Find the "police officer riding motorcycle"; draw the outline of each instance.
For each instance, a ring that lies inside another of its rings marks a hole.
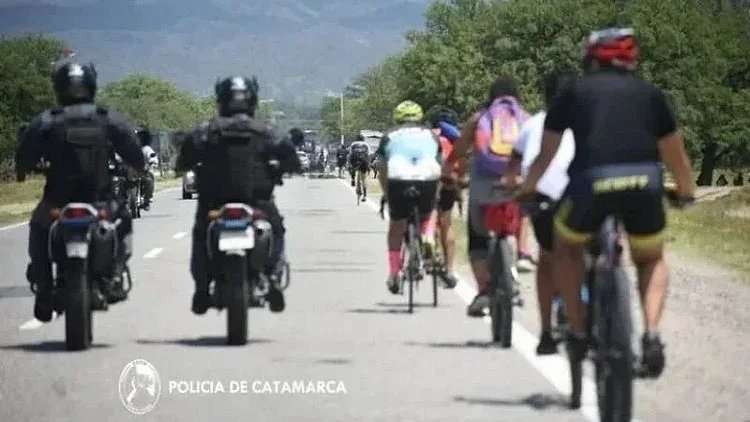
[[[137,133],[143,153],[146,159],[146,170],[142,173],[143,177],[139,180],[140,184],[141,206],[145,211],[149,211],[152,201],[155,184],[155,173],[158,169],[159,164],[158,155],[151,146],[152,140],[150,131],[146,128],[137,129]]]
[[[93,104],[97,88],[96,72],[93,65],[84,66],[68,61],[53,72],[52,79],[58,107],[44,111],[33,119],[21,135],[16,153],[17,180],[23,180],[27,173],[34,171],[40,161],[46,162],[45,168],[46,182],[42,198],[33,212],[29,227],[29,253],[31,261],[27,269],[27,277],[35,294],[34,317],[43,322],[50,322],[54,311],[66,313],[66,343],[71,350],[85,348],[91,343],[90,310],[107,310],[107,305],[125,300],[128,292],[123,278],[128,277],[127,262],[132,252],[132,221],[126,209],[119,207],[113,195],[109,161],[117,152],[127,164],[142,169],[145,162],[132,128],[122,115]],[[54,275],[52,270],[53,260],[58,265]],[[87,327],[76,327],[73,319]],[[70,330],[82,330],[75,335]]]
[[[219,116],[202,123],[188,134],[181,146],[177,162],[177,171],[195,170],[198,193],[198,201],[194,224],[191,260],[191,272],[195,282],[195,291],[192,301],[192,312],[201,316],[211,307],[228,308],[228,316],[232,311],[231,306],[221,306],[221,296],[217,290],[223,277],[228,278],[227,269],[221,266],[227,263],[229,255],[216,246],[217,240],[211,229],[228,230],[227,223],[234,219],[254,223],[257,216],[270,224],[270,247],[260,247],[264,238],[259,234],[252,247],[236,247],[249,250],[247,276],[256,289],[265,280],[266,293],[251,295],[250,304],[258,305],[267,300],[271,312],[282,312],[285,306],[281,279],[285,268],[283,219],[274,203],[273,192],[276,185],[280,185],[284,173],[300,172],[301,165],[293,142],[300,139],[276,140],[267,125],[255,117],[258,100],[258,84],[255,78],[232,77],[219,81],[215,86]],[[244,255],[246,251],[238,250],[237,255]],[[246,215],[246,210],[252,210],[252,215]],[[240,344],[247,340],[238,339]]]

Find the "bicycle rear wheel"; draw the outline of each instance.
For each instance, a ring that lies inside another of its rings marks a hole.
[[[513,302],[513,288],[514,278],[511,271],[512,255],[513,251],[505,238],[492,240],[489,258],[491,279],[490,284],[491,297],[490,302],[490,309],[492,337],[493,342],[500,343],[503,348],[511,348],[512,340]]]
[[[598,272],[595,280],[596,303],[598,304],[596,312],[596,376],[599,412],[601,422],[627,422],[631,420],[632,414],[633,386],[633,367],[634,357],[631,344],[632,326],[630,308],[630,283],[621,267]]]
[[[416,227],[413,223],[409,223],[407,228],[408,234],[408,248],[409,254],[407,264],[408,299],[408,312],[413,314],[414,304],[414,285],[416,276],[418,260],[415,249],[416,249],[418,244]]]

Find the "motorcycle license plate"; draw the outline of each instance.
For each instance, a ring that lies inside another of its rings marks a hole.
[[[239,250],[243,250],[252,249],[254,246],[254,234],[252,229],[244,231],[222,231],[219,236],[219,241],[218,248],[220,251]]]
[[[66,242],[66,253],[69,258],[79,258],[83,259],[87,258],[88,254],[88,244],[85,242]]]

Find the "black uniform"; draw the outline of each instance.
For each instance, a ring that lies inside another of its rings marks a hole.
[[[182,146],[177,163],[178,171],[195,170],[199,197],[194,226],[191,260],[191,272],[196,283],[196,293],[208,291],[210,281],[206,242],[208,222],[207,213],[229,202],[239,202],[248,204],[264,211],[273,228],[274,248],[266,269],[269,275],[277,274],[279,264],[283,264],[284,234],[283,219],[273,201],[273,191],[276,185],[280,184],[283,173],[300,172],[301,165],[293,144],[288,141],[279,141],[274,139],[269,128],[263,123],[246,114],[237,114],[227,117],[216,117],[200,125],[189,134]],[[279,165],[271,165],[276,160]]]
[[[29,252],[31,260],[27,274],[29,281],[36,286],[37,292],[50,292],[52,287],[52,271],[47,249],[47,241],[52,220],[50,210],[61,207],[70,202],[91,202],[113,200],[108,162],[116,151],[126,162],[136,168],[144,168],[144,158],[134,135],[134,130],[121,115],[89,103],[82,103],[45,111],[33,119],[20,140],[16,153],[16,170],[21,175],[32,171],[43,156],[49,163],[43,197],[33,212],[30,223]],[[115,259],[122,266],[132,253],[128,235],[132,232],[132,223],[127,211],[113,204],[123,221],[117,230],[123,245],[120,256]],[[39,320],[50,320],[44,315],[36,315]]]
[[[568,170],[570,181],[555,217],[557,228],[572,238],[585,239],[598,229],[607,215],[615,214],[620,216],[633,244],[660,236],[665,226],[665,215],[662,199],[662,174],[657,140],[676,130],[677,125],[672,109],[663,93],[651,84],[630,74],[609,70],[587,74],[565,88],[546,116],[545,129],[560,132],[570,128],[575,138],[575,156]]]

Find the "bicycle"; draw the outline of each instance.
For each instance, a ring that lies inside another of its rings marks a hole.
[[[404,278],[408,281],[408,312],[413,314],[414,304],[414,292],[415,288],[424,277],[424,260],[422,239],[420,229],[419,208],[417,202],[420,198],[421,192],[417,186],[411,185],[404,191],[404,196],[410,200],[409,208],[412,210],[407,218],[407,228],[405,234],[405,243],[401,253],[401,263],[402,268],[406,262],[406,267],[404,273],[405,277],[399,278],[399,291],[403,295]],[[385,197],[381,198],[380,215],[384,220],[384,209],[386,202]]]
[[[585,303],[584,319],[587,341],[587,357],[591,358],[595,366],[595,376],[599,413],[601,422],[630,421],[632,416],[633,386],[634,378],[647,378],[646,370],[634,364],[637,360],[631,344],[631,338],[633,333],[630,300],[630,283],[621,265],[621,254],[623,250],[619,233],[621,222],[617,216],[607,216],[596,236],[586,245],[584,260],[585,275],[584,286],[590,300]],[[570,409],[578,409],[581,405],[583,361],[574,359],[574,353],[568,350],[572,385],[570,403]],[[693,199],[678,198],[674,189],[667,188],[664,192],[671,204],[679,209],[693,203]]]
[[[493,343],[500,343],[502,348],[510,348],[512,343],[513,306],[523,306],[523,302],[516,287],[517,275],[515,268],[517,258],[516,247],[516,237],[521,221],[521,211],[519,202],[507,199],[508,191],[505,183],[502,179],[499,184],[492,186],[491,197],[497,190],[503,190],[506,197],[500,202],[491,199],[488,204],[482,205],[483,223],[489,235],[488,248],[488,258],[490,277],[489,286],[490,298],[491,335]]]

